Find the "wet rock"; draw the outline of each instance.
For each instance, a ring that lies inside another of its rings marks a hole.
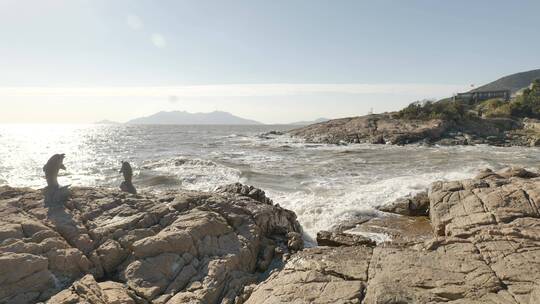
[[[386,212],[404,215],[413,216],[425,216],[429,214],[429,199],[426,191],[422,191],[414,195],[401,198],[387,205],[384,205],[378,208],[378,210]]]
[[[421,242],[430,239],[433,235],[432,228],[428,217],[422,216],[410,216],[388,215],[386,216],[376,217],[363,221],[351,226],[342,227],[339,231],[340,231],[346,234],[359,235],[366,237],[379,244],[391,242],[405,243],[410,242]]]
[[[123,192],[97,188],[73,188],[71,197],[62,205],[45,205],[39,191],[23,188],[0,187],[0,293],[0,303],[34,303],[44,301],[55,303],[233,303],[246,285],[253,284],[257,279],[256,271],[265,271],[274,257],[275,243],[286,243],[302,232],[293,212],[271,204],[265,199],[263,203],[246,196],[228,193],[223,194],[188,191],[173,191],[157,195],[151,194],[128,195]]]
[[[288,239],[287,243],[287,247],[288,247],[290,251],[295,252],[302,250],[304,247],[304,242],[301,233],[295,232],[289,232],[287,235],[287,239]]]
[[[221,193],[227,193],[236,194],[249,197],[257,201],[268,204],[273,204],[272,200],[268,198],[263,190],[248,185],[244,185],[240,183],[234,183],[229,185],[219,186],[214,192]]]
[[[317,233],[317,244],[320,246],[338,247],[345,246],[357,246],[361,245],[370,246],[375,246],[376,242],[369,238],[361,235],[350,234],[341,232],[321,231]]]

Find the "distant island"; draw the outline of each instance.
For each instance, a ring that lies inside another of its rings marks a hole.
[[[191,113],[184,111],[162,111],[152,115],[133,119],[125,123],[130,124],[144,124],[167,125],[260,125],[263,123],[253,120],[245,119],[234,115],[230,113],[221,111],[216,111],[208,113]]]
[[[118,122],[105,119],[100,121],[93,123],[96,124],[113,125],[122,124]]]
[[[290,135],[303,138],[309,142],[336,143],[408,144],[415,143],[451,145],[487,144],[499,146],[540,146],[540,68],[507,76],[467,92],[436,101],[429,100],[417,101],[399,111],[336,119],[291,130]]]
[[[327,118],[318,118],[312,121],[301,121],[290,123],[288,124],[290,125],[294,125],[305,126],[309,125],[314,124],[325,122],[331,120]]]

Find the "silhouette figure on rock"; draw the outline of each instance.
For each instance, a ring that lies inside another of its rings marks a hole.
[[[58,176],[59,170],[66,170],[63,161],[65,157],[65,154],[54,154],[47,162],[44,166],[43,169],[47,183],[47,186],[44,190],[44,196],[46,204],[55,203],[60,203],[66,201],[70,195],[69,186],[60,187],[58,180]]]
[[[125,180],[121,183],[120,188],[122,191],[134,194],[138,194],[135,188],[132,183],[133,170],[129,162],[122,161],[122,166],[120,171],[119,172],[123,174],[124,179]]]

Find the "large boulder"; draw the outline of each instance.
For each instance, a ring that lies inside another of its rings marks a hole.
[[[292,235],[298,235],[301,231],[294,213],[274,205],[259,191],[256,196],[260,201],[238,193],[208,193],[189,191],[177,191],[158,195],[150,194],[131,195],[118,191],[95,188],[73,188],[71,198],[63,204],[44,204],[41,192],[30,189],[0,187],[0,298],[0,303],[34,303],[42,300],[54,303],[233,303],[246,286],[256,281],[257,273],[267,271],[278,247],[280,252],[286,252]]]
[[[429,205],[430,203],[427,191],[423,191],[413,195],[409,195],[402,198],[400,198],[389,204],[379,207],[378,210],[386,212],[398,214],[402,215],[417,216],[425,216],[429,214]]]

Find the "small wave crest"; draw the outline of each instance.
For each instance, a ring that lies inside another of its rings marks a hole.
[[[179,179],[173,176],[164,175],[150,176],[144,176],[144,175],[138,177],[138,182],[142,185],[146,187],[161,186],[166,187],[175,186],[179,186],[183,183]]]
[[[148,162],[141,167],[144,170],[151,170],[157,175],[153,179],[148,181],[149,187],[153,184],[158,185],[181,185],[183,189],[210,191],[221,185],[233,183],[239,181],[241,174],[240,170],[222,165],[212,161],[203,159],[180,157],[175,158]]]

